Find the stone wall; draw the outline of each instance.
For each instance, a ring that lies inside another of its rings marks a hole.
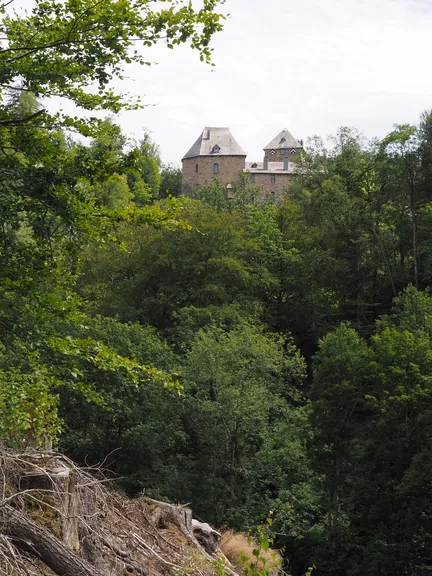
[[[270,149],[264,150],[264,157],[268,158],[269,162],[283,162],[284,158],[288,158],[290,162],[293,161],[300,156],[302,149],[296,149],[295,153],[290,153],[295,149],[285,149],[285,153],[281,154],[281,149],[275,149],[275,155],[270,154]]]
[[[233,184],[240,181],[240,173],[245,167],[245,156],[204,156],[193,158],[183,159],[182,182],[183,190],[186,194],[198,187],[210,185],[214,183],[214,178],[218,179],[224,184]],[[214,164],[218,164],[219,171],[216,175],[213,170]]]
[[[262,199],[269,195],[273,195],[279,197],[289,185],[294,175],[291,173],[286,172],[274,173],[265,172],[259,173],[259,172],[252,175],[255,186],[259,187],[262,191],[260,197]],[[274,182],[272,181],[272,177],[274,177]]]

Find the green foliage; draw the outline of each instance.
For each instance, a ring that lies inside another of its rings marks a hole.
[[[409,127],[399,127],[382,142],[365,143],[357,133],[343,128],[328,150],[316,141],[300,163],[301,169],[287,197],[280,204],[253,201],[257,193],[246,181],[239,185],[234,200],[229,200],[220,182],[198,191],[182,208],[190,227],[154,228],[124,225],[120,231],[121,243],[86,253],[86,273],[80,277],[80,289],[94,312],[156,327],[176,353],[175,365],[184,387],[184,396],[164,411],[179,415],[170,432],[175,443],[161,455],[154,447],[147,450],[160,457],[176,482],[155,481],[149,470],[164,468],[158,459],[134,467],[128,489],[147,488],[151,493],[191,502],[196,513],[217,525],[226,522],[238,529],[252,529],[272,510],[277,545],[285,548],[291,572],[344,575],[403,573],[403,566],[426,568],[429,509],[416,474],[428,474],[430,340],[430,296],[407,284],[426,282],[429,263],[427,254],[429,206],[424,188],[427,176],[428,132],[415,132]],[[310,362],[311,375],[304,388],[305,366],[294,342]],[[425,168],[412,179],[411,165],[423,161]],[[146,420],[158,438],[152,414]],[[414,536],[407,538],[408,524]],[[395,560],[395,541],[399,557]]]
[[[192,485],[194,507],[218,523],[229,519],[236,527],[249,528],[260,515],[265,514],[274,497],[270,485],[266,494],[265,483],[258,488],[261,481],[266,482],[266,465],[272,457],[276,460],[281,451],[278,435],[284,427],[291,432],[286,441],[298,446],[298,450],[286,456],[286,466],[293,470],[302,458],[303,432],[286,425],[287,420],[296,421],[295,403],[302,399],[299,390],[304,377],[305,365],[292,343],[266,333],[244,322],[233,330],[226,332],[219,328],[201,329],[192,343],[182,373],[185,380],[187,427],[189,436],[193,442],[197,462],[188,464]],[[298,476],[290,478],[286,468],[287,477],[283,477],[288,483],[295,482]],[[259,491],[264,501],[260,500],[255,490]]]
[[[326,549],[316,548],[317,564],[324,573],[339,574],[349,561],[348,574],[361,574],[367,568],[370,574],[393,574],[395,570],[422,573],[431,560],[427,550],[428,537],[424,522],[430,517],[426,483],[423,490],[417,482],[416,471],[428,469],[430,433],[432,342],[427,327],[430,296],[410,287],[397,299],[395,315],[380,320],[368,344],[353,330],[344,325],[323,340],[316,361],[312,399],[312,423],[314,427],[315,467],[321,476],[322,504],[326,519],[323,544],[331,545]],[[365,533],[364,528],[366,518],[369,525],[376,528]],[[398,556],[393,555],[395,545],[398,549]]]
[[[272,552],[271,557],[272,565],[269,565],[269,548],[273,545],[274,541],[273,535],[268,531],[272,524],[272,519],[269,515],[266,520],[267,526],[258,525],[255,536],[248,537],[248,543],[252,548],[252,557],[247,556],[243,551],[239,556],[238,560],[242,568],[242,574],[252,576],[270,576],[282,568],[277,557],[276,552]],[[216,569],[218,574],[222,576],[227,573],[227,567],[224,557],[212,563]]]
[[[211,57],[210,41],[213,34],[221,29],[224,17],[215,11],[221,2],[217,0],[205,0],[197,11],[189,3],[167,1],[161,9],[154,9],[149,0],[126,0],[119,3],[111,0],[95,5],[87,0],[77,0],[65,2],[38,0],[29,14],[20,14],[3,15],[0,29],[5,42],[0,54],[1,86],[8,86],[18,79],[22,79],[22,88],[31,92],[38,97],[54,95],[68,98],[85,110],[110,110],[118,113],[123,106],[136,107],[139,103],[126,101],[122,96],[114,93],[110,85],[113,78],[123,77],[125,65],[134,62],[148,65],[137,45],[150,47],[163,39],[168,48],[187,43],[199,52],[201,60],[210,61]],[[84,132],[89,130],[87,122],[71,117],[60,115],[69,127],[74,127]],[[49,117],[42,115],[43,122],[49,122]],[[91,89],[92,84],[97,86],[97,91]]]
[[[120,380],[125,388],[136,391],[149,384],[181,390],[176,378],[150,363],[138,361],[138,351],[133,349],[118,353],[101,330],[94,338],[87,331],[93,320],[85,311],[86,306],[75,290],[82,265],[83,251],[101,243],[116,243],[116,226],[120,224],[188,227],[178,218],[182,203],[169,201],[162,206],[149,206],[148,199],[157,194],[160,178],[157,148],[146,135],[139,146],[133,146],[111,120],[72,117],[61,113],[50,115],[38,101],[55,95],[68,99],[83,111],[100,110],[115,112],[138,105],[113,92],[109,84],[113,78],[121,77],[125,66],[133,61],[145,64],[137,45],[151,46],[163,38],[169,47],[186,43],[198,51],[202,59],[210,61],[212,35],[222,28],[223,17],[216,13],[219,0],[205,0],[201,8],[195,9],[188,3],[167,1],[158,11],[149,0],[93,3],[83,0],[63,2],[37,0],[28,13],[9,12],[7,5],[3,6],[1,18],[0,81],[1,87],[0,120],[0,311],[0,428],[4,442],[18,446],[30,444],[40,445],[56,439],[61,429],[65,402],[72,397],[76,403],[109,409],[108,398],[100,383],[104,378]],[[89,145],[77,144],[64,134],[72,129],[93,137]]]
[[[205,0],[199,5],[168,0],[157,8],[148,0],[108,1],[95,5],[83,0],[37,0],[29,14],[2,13],[0,148],[0,429],[3,443],[20,448],[56,442],[78,461],[106,461],[126,491],[191,503],[196,514],[215,523],[249,531],[264,521],[271,509],[275,545],[285,549],[291,573],[336,576],[428,574],[431,564],[432,299],[427,289],[432,280],[431,236],[432,224],[432,113],[425,112],[418,127],[398,125],[381,141],[366,142],[356,131],[342,128],[327,147],[315,138],[298,163],[299,170],[286,198],[258,202],[259,190],[245,178],[234,186],[231,199],[219,180],[183,199],[180,169],[162,164],[158,147],[146,133],[138,143],[129,140],[112,119],[50,114],[40,104],[52,95],[67,98],[81,110],[114,113],[140,105],[114,93],[109,85],[133,62],[146,63],[137,46],[188,44],[209,62],[211,36],[222,28],[224,17],[216,12],[223,1]],[[262,576],[269,574],[264,555],[270,540],[263,529],[245,573]],[[75,143],[69,133],[76,130],[90,139]]]
[[[182,402],[176,390],[170,385],[166,386],[166,370],[172,370],[175,365],[175,357],[167,344],[161,341],[154,329],[136,324],[120,324],[112,319],[96,318],[90,320],[84,330],[75,328],[77,336],[84,331],[91,340],[103,341],[122,358],[136,356],[129,368],[133,371],[133,378],[128,377],[127,368],[112,370],[91,369],[86,377],[94,383],[101,401],[83,403],[76,391],[70,388],[62,394],[64,401],[59,410],[65,421],[65,429],[60,444],[79,461],[88,458],[95,462],[108,457],[107,463],[112,470],[121,470],[124,477],[122,487],[132,493],[150,488],[154,496],[165,497],[175,488],[178,474],[175,455],[181,448],[185,440],[179,408]],[[160,369],[148,368],[157,365]],[[140,370],[144,364],[145,373]]]
[[[56,379],[48,369],[33,360],[29,366],[30,373],[24,373],[21,366],[3,368],[0,373],[0,428],[3,441],[9,445],[16,447],[42,445],[49,439],[58,435],[61,426],[61,422],[57,415],[59,397],[53,394],[53,389],[59,386],[60,381]]]
[[[242,561],[246,563],[244,571],[246,575],[255,576],[269,576],[274,572],[274,568],[265,566],[267,565],[267,558],[266,554],[274,541],[273,537],[271,537],[266,529],[261,524],[257,529],[257,534],[255,539],[250,538],[250,543],[254,542],[256,546],[253,550],[253,554],[254,558],[243,557]],[[267,523],[271,526],[272,521],[271,517],[267,517]],[[274,553],[274,561],[276,557]]]
[[[159,190],[159,197],[162,198],[171,196],[174,197],[178,197],[182,195],[182,174],[181,169],[174,166],[171,164],[163,165],[161,169],[161,180]]]

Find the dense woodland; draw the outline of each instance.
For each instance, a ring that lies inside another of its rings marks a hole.
[[[119,488],[133,497],[142,493],[165,501],[190,503],[197,516],[215,525],[253,531],[267,523],[293,574],[300,576],[314,563],[316,576],[428,575],[432,568],[432,299],[428,291],[432,276],[432,114],[424,112],[417,126],[397,125],[385,138],[367,141],[353,129],[341,128],[331,141],[309,140],[296,177],[283,199],[256,202],[257,190],[246,180],[235,188],[235,199],[229,201],[219,183],[182,198],[180,169],[162,164],[157,144],[147,135],[133,143],[110,116],[129,104],[111,91],[110,82],[129,60],[142,61],[133,38],[149,46],[165,38],[170,47],[187,42],[206,60],[210,60],[210,37],[223,27],[217,1],[206,0],[201,11],[167,2],[166,10],[157,13],[147,0],[92,4],[86,0],[38,1],[32,13],[21,17],[2,7],[0,141],[0,429],[3,444],[14,447],[54,444],[79,463],[106,462]],[[68,98],[87,111],[105,111],[105,119],[47,113],[44,102],[52,95]]]

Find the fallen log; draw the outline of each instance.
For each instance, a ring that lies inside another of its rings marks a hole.
[[[39,559],[51,569],[57,576],[108,576],[107,573],[98,570],[66,546],[47,529],[36,524],[26,516],[8,504],[0,505],[0,533],[10,537],[17,549],[26,552]]]

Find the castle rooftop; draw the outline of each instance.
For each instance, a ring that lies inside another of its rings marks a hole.
[[[263,149],[265,150],[290,149],[294,149],[303,148],[302,144],[292,136],[292,134],[285,128]]]
[[[246,156],[246,154],[237,142],[230,131],[229,127],[205,127],[198,139],[183,158],[184,159],[206,156]]]

